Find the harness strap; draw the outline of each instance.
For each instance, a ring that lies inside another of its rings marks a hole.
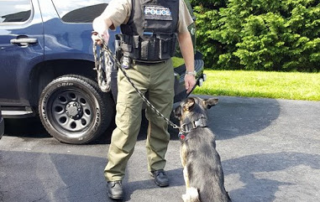
[[[181,128],[180,132],[179,132],[178,136],[180,140],[184,140],[188,133],[193,129],[200,127],[205,128],[203,127],[207,127],[207,121],[206,117],[200,117],[200,118],[194,121],[191,121],[187,123],[182,124],[180,128]]]
[[[205,117],[200,117],[200,118],[194,121],[190,121],[189,123],[186,123],[181,126],[183,128],[184,132],[189,133],[191,129],[194,129],[200,127],[207,127],[207,121]]]

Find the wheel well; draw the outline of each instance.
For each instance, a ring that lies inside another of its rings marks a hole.
[[[53,61],[47,61],[37,65],[32,71],[30,76],[28,93],[29,91],[29,98],[31,107],[35,110],[37,110],[38,102],[40,95],[42,91],[47,85],[49,83],[53,80],[61,76],[68,74],[72,74],[81,75],[90,79],[96,81],[96,73],[93,69],[94,67],[94,63],[90,61],[78,60],[55,60]]]

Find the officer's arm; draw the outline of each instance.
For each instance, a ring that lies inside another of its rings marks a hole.
[[[182,55],[185,61],[186,67],[186,71],[192,72],[193,70],[194,72],[194,53],[192,41],[191,36],[189,32],[184,32],[178,34],[179,43]]]
[[[111,0],[106,8],[101,14],[100,16],[95,19],[93,23],[93,27],[95,31],[98,31],[99,27],[101,24],[103,26],[102,29],[110,28],[111,30],[115,30],[114,29],[122,24],[127,22],[131,14],[131,6],[132,8],[131,0]]]
[[[110,29],[108,28],[114,29],[113,23],[112,22],[110,18],[106,18],[102,15],[94,19],[93,23],[93,27],[94,31],[96,31],[100,34],[105,32],[103,31]]]
[[[194,70],[194,52],[193,45],[190,33],[187,31],[188,32],[183,32],[178,34],[179,43],[182,55],[185,61],[186,69],[187,72],[193,72]],[[195,80],[195,76],[191,74],[186,74],[185,79],[185,86],[188,94],[191,91],[196,82]]]
[[[94,19],[93,24],[93,30],[103,37],[106,43],[108,42],[109,36],[108,30],[110,29],[113,30],[117,27],[126,22],[129,18],[131,11],[131,1],[129,0],[112,0],[106,8],[102,13],[101,15]]]
[[[109,38],[109,31],[108,31],[111,26],[113,26],[113,25],[112,21],[108,18],[104,18],[103,16],[98,16],[100,17],[95,18],[93,22],[93,30],[94,30],[91,36],[92,40],[99,45],[102,45],[103,42],[101,41],[100,37],[102,37],[104,42],[104,43],[108,44]]]

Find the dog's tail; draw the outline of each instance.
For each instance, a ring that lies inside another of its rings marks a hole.
[[[187,194],[182,195],[182,198],[184,202],[200,202],[198,190],[196,188],[192,187],[191,188],[187,188],[186,193]]]

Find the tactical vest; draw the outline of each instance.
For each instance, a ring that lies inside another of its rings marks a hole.
[[[172,57],[175,52],[177,41],[178,20],[179,14],[179,0],[132,0],[132,6],[131,15],[127,24],[121,25],[120,45],[123,55],[135,60],[140,61],[153,62],[166,60]]]

